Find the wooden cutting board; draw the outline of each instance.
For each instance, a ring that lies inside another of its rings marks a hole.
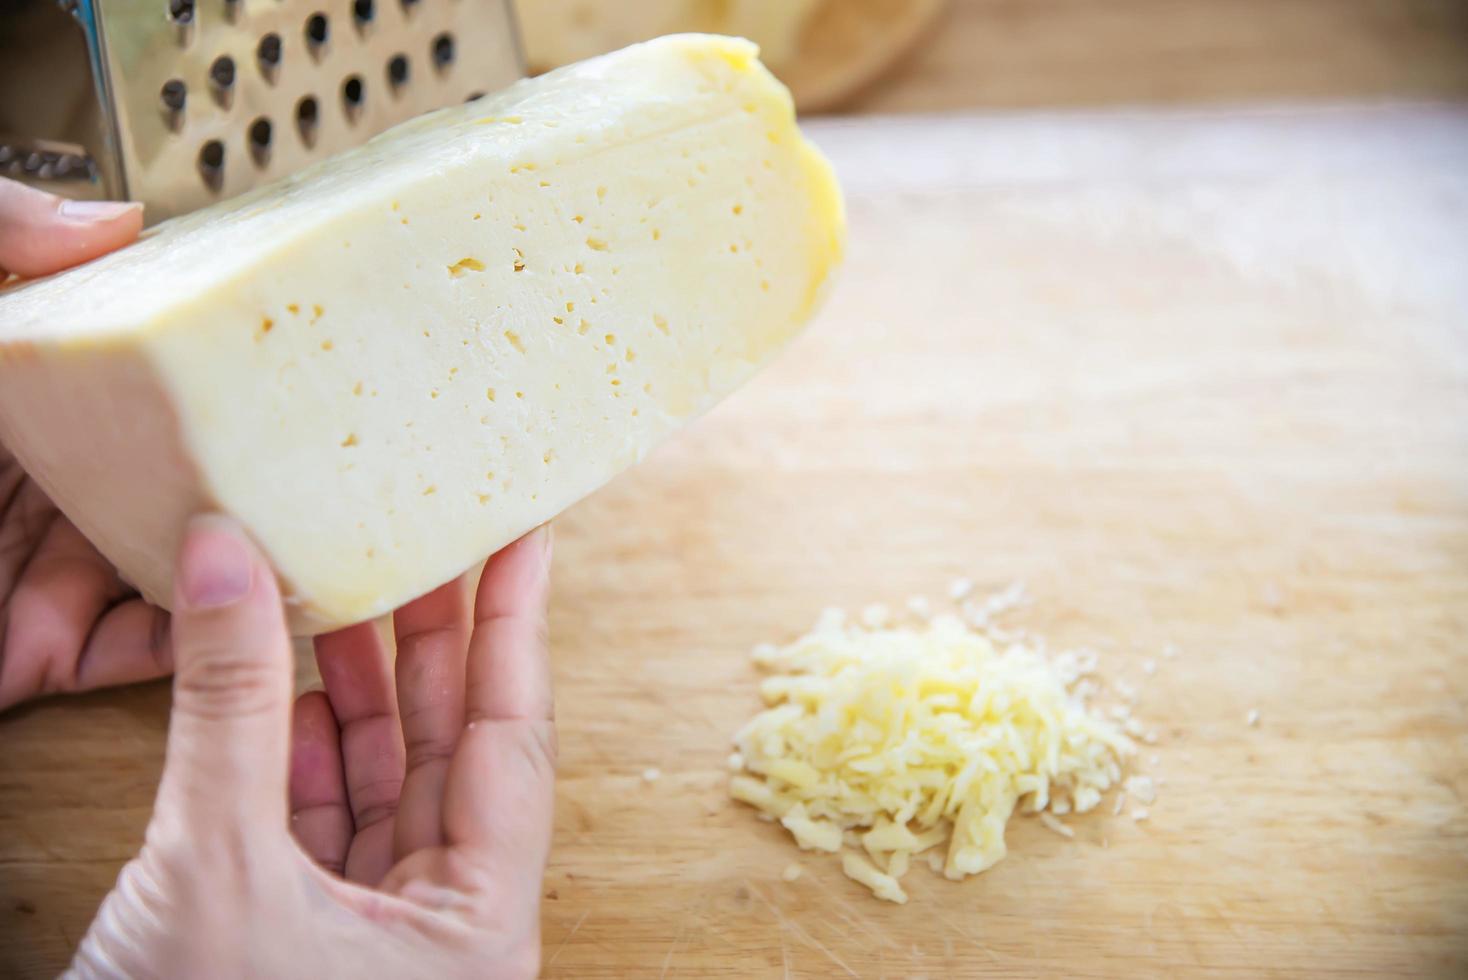
[[[559,520],[553,625],[562,755],[555,852],[545,884],[544,939],[547,976],[1461,976],[1468,967],[1468,179],[1468,110],[1425,107],[1217,113],[1009,116],[868,121],[813,127],[846,179],[851,219],[850,264],[822,317],[777,366],[651,460]],[[1140,688],[1138,710],[1163,736],[1141,765],[1166,781],[1145,823],[1103,811],[1072,820],[1073,841],[1016,818],[1007,860],[959,885],[914,868],[906,907],[877,903],[826,858],[800,856],[804,877],[780,881],[796,853],[784,834],[723,797],[728,735],[758,707],[749,646],[796,635],[826,606],[938,594],[959,574],[990,588],[1024,578],[1037,602],[1015,620],[1060,644],[1096,645],[1104,672]],[[169,697],[156,686],[38,705],[0,717],[0,974],[48,976],[63,964],[121,863],[137,848],[156,780]]]

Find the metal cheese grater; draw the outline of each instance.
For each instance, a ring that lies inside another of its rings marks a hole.
[[[150,223],[229,197],[352,146],[412,116],[506,86],[524,73],[510,0],[0,0],[0,174],[73,198],[143,200]]]

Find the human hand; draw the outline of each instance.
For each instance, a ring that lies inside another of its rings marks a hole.
[[[134,202],[95,201],[73,201],[42,192],[10,179],[0,178],[0,283],[8,273],[25,278],[46,276],[93,259],[131,243],[142,230],[142,204]]]
[[[529,977],[539,969],[539,892],[551,835],[555,740],[545,629],[550,544],[548,528],[534,532],[492,557],[482,570],[471,612],[465,589],[453,582],[397,612],[396,686],[373,628],[357,627],[318,641],[318,659],[326,689],[291,702],[291,653],[274,576],[234,523],[206,516],[192,522],[181,549],[172,628],[177,667],[164,773],[142,852],[125,867],[76,954],[67,976]]]
[[[113,567],[56,508],[4,447],[0,445],[0,710],[40,695],[130,683],[166,675],[171,669],[166,613],[144,602],[117,574]],[[142,228],[141,205],[112,202],[71,202],[0,177],[0,283],[11,273],[27,277],[46,275],[93,258],[131,242]]]

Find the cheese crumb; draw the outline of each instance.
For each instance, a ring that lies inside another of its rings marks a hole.
[[[884,604],[873,604],[866,607],[861,614],[862,625],[872,629],[877,629],[887,626],[891,620],[890,610]]]
[[[975,584],[969,578],[957,578],[950,583],[948,590],[948,594],[951,599],[956,602],[964,599],[972,593]]]
[[[1058,834],[1067,838],[1075,838],[1075,831],[1049,812],[1041,811],[1038,816],[1041,823],[1049,829]]]
[[[905,606],[909,613],[915,617],[924,620],[931,618],[932,614],[932,606],[928,599],[921,595],[916,595],[907,599]]]
[[[661,776],[661,770],[651,767],[643,770],[642,775],[642,779],[646,782],[651,783],[657,781]]]
[[[849,851],[842,854],[842,869],[847,876],[869,888],[876,897],[899,904],[905,904],[908,898],[896,878],[880,871],[861,855]]]
[[[1124,789],[1142,804],[1152,804],[1155,800],[1155,785],[1153,780],[1150,776],[1142,775],[1134,775],[1127,778],[1124,783]]]
[[[954,881],[986,870],[1005,856],[1004,828],[1016,807],[1038,814],[1046,826],[1067,837],[1075,832],[1056,818],[1059,813],[1090,811],[1121,777],[1123,761],[1136,751],[1135,744],[1080,696],[1074,662],[1064,670],[1033,646],[1016,644],[1004,649],[957,617],[946,613],[919,627],[867,625],[880,617],[864,614],[854,623],[838,610],[826,610],[812,632],[783,648],[758,647],[755,660],[770,672],[759,687],[768,707],[742,728],[734,740],[745,769],[731,776],[729,794],[781,823],[803,849],[842,853],[843,871],[885,901],[907,901],[898,881],[916,854]]]
[[[795,863],[791,863],[784,868],[781,875],[782,880],[786,882],[794,882],[802,875],[803,871],[800,865]]]
[[[1149,658],[1142,662],[1141,666],[1142,672],[1148,676],[1152,676],[1156,674],[1158,668],[1158,664],[1156,660]]]
[[[733,772],[737,772],[743,769],[744,765],[744,759],[741,753],[736,751],[730,754],[727,760],[728,769]]]
[[[1131,815],[1133,820],[1137,822],[1143,821],[1149,819],[1149,811],[1144,808],[1133,808]]]
[[[1260,720],[1260,714],[1259,709],[1255,708],[1249,710],[1246,716],[1246,722],[1249,727],[1257,727]]]

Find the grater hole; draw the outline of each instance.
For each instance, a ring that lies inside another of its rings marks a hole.
[[[360,76],[352,75],[345,80],[342,86],[342,97],[344,109],[349,122],[355,122],[361,112],[365,99],[365,86]]]
[[[195,15],[195,0],[169,0],[168,7],[170,19],[176,23],[182,25],[192,23]]]
[[[160,90],[160,99],[164,110],[172,116],[176,116],[184,110],[187,99],[187,87],[183,81],[175,78],[164,83]]]
[[[298,101],[296,108],[296,121],[299,134],[304,144],[309,147],[314,146],[318,129],[319,117],[319,104],[314,96],[305,96]]]
[[[251,125],[249,131],[249,142],[251,154],[257,165],[263,166],[268,162],[273,134],[273,127],[271,121],[263,116],[256,119]]]
[[[375,13],[373,0],[353,0],[352,8],[354,20],[359,28],[363,27],[372,21]]]
[[[235,63],[231,57],[225,55],[215,59],[210,68],[210,79],[214,86],[221,90],[227,90],[233,86],[235,79]]]
[[[211,189],[218,191],[222,183],[225,151],[223,143],[218,140],[208,140],[201,148],[198,159],[199,169],[204,181]]]
[[[455,54],[454,40],[451,34],[444,32],[435,37],[432,44],[432,59],[435,66],[442,71],[452,64]]]
[[[261,72],[272,81],[282,59],[282,41],[278,34],[271,32],[262,37],[257,47],[257,57]]]
[[[312,15],[306,22],[305,33],[308,46],[313,55],[317,55],[326,43],[329,37],[329,24],[325,15],[319,12]]]
[[[407,83],[410,73],[409,61],[406,56],[400,53],[392,57],[388,62],[387,73],[390,85],[395,91],[399,89]]]

